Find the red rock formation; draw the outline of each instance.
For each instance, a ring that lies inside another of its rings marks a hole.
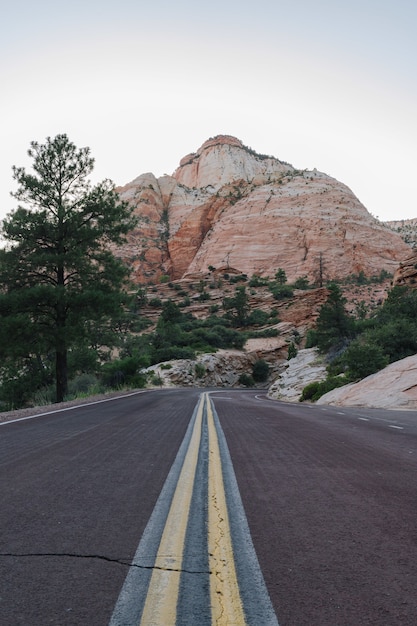
[[[377,274],[383,269],[393,272],[401,259],[409,256],[410,248],[400,236],[372,217],[350,190],[337,180],[317,171],[299,171],[275,158],[256,154],[237,139],[229,136],[219,136],[206,141],[198,151],[183,158],[174,174],[157,179],[151,174],[145,174],[119,190],[121,197],[133,203],[140,222],[119,253],[131,261],[136,282],[151,282],[164,273],[175,279],[188,274],[206,273],[209,267],[233,267],[242,273],[273,276],[278,268],[284,268],[289,281],[305,275],[313,282],[317,277],[321,265],[324,279],[343,277],[363,271],[366,275]]]
[[[417,250],[413,250],[411,254],[401,262],[394,274],[393,285],[407,285],[417,289]]]

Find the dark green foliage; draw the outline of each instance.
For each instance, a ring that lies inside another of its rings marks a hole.
[[[325,381],[319,382],[315,382],[311,383],[304,388],[301,396],[300,401],[310,400],[312,401],[316,401],[323,395],[336,388],[344,385],[348,382],[345,378],[341,377],[328,377]]]
[[[252,377],[255,382],[263,382],[267,381],[269,374],[269,364],[265,360],[261,359],[255,362],[252,368]]]
[[[372,343],[365,343],[358,340],[352,342],[343,354],[342,360],[347,369],[346,375],[349,380],[354,380],[361,379],[382,369],[388,365],[389,360],[387,356],[379,345]]]
[[[303,290],[308,289],[309,285],[309,281],[307,277],[308,276],[303,276],[296,279],[293,285],[295,289],[301,289]]]
[[[276,273],[275,276],[275,278],[277,282],[279,285],[283,285],[287,282],[287,278],[286,273],[283,268],[279,268]]]
[[[312,400],[317,392],[319,387],[319,381],[315,381],[311,383],[310,383],[303,388],[302,394],[300,398],[300,401]]]
[[[99,392],[100,388],[100,381],[96,375],[87,373],[84,373],[77,376],[73,379],[69,381],[68,392],[69,396],[78,397],[81,395],[85,395],[89,393]]]
[[[298,351],[295,344],[292,341],[289,345],[288,349],[288,353],[287,360],[289,360],[297,356]]]
[[[246,339],[245,335],[233,329],[229,320],[214,315],[204,320],[198,320],[189,313],[184,313],[178,305],[171,301],[166,301],[163,306],[155,332],[136,337],[126,337],[121,354],[122,356],[127,355],[141,354],[145,362],[143,367],[172,359],[193,359],[199,352],[208,352],[221,348],[242,348]]]
[[[261,326],[265,325],[269,322],[270,316],[267,312],[258,309],[254,309],[249,315],[247,319],[247,324],[251,326]]]
[[[230,284],[241,282],[246,282],[248,278],[246,274],[242,274],[238,275],[232,275],[229,280]]]
[[[259,277],[258,275],[253,275],[250,280],[249,282],[249,286],[252,287],[258,287],[267,285],[268,282],[267,279]]]
[[[112,361],[103,365],[101,375],[101,379],[104,386],[109,388],[134,387],[139,388],[144,387],[146,383],[146,379],[140,372],[140,370],[143,366],[143,362],[141,358],[137,356],[124,357],[125,358]]]
[[[155,308],[161,308],[163,303],[162,302],[160,298],[151,298],[148,303],[150,307]]]
[[[246,292],[246,288],[243,286],[238,286],[235,291],[235,296],[231,298],[224,298],[223,303],[223,307],[226,312],[226,317],[231,320],[233,326],[238,327],[243,327],[249,324],[248,323],[250,309],[248,301],[248,296]]]
[[[388,357],[390,363],[399,360],[417,353],[417,319],[401,318],[389,320],[382,325],[371,330],[367,334],[368,340],[380,346]]]
[[[289,285],[280,284],[276,285],[272,284],[270,287],[270,290],[276,300],[283,300],[288,299],[293,297],[293,288]]]
[[[353,320],[346,312],[344,306],[346,302],[339,287],[335,284],[329,284],[329,295],[326,303],[322,306],[317,320],[316,331],[316,339],[318,348],[322,352],[326,352],[333,348],[338,349],[353,336],[354,330],[354,325]]]
[[[205,375],[206,371],[204,366],[200,363],[196,363],[195,368],[195,374],[197,378],[201,378]]]
[[[353,320],[347,317],[342,309],[343,299],[339,291],[332,286],[328,302],[323,306],[319,316],[316,334],[319,345],[323,351],[345,344],[334,359],[328,365],[329,378],[325,382],[329,384],[335,381],[349,382],[361,379],[382,369],[392,362],[417,353],[417,291],[403,286],[396,286],[390,292],[386,301],[371,318]],[[322,396],[328,389],[322,384],[319,391]],[[307,340],[307,346],[312,345]]]
[[[120,319],[125,301],[124,287],[128,272],[126,266],[110,252],[108,244],[120,244],[135,222],[130,207],[121,202],[110,181],[104,181],[93,188],[88,180],[94,164],[88,148],[77,149],[65,135],[59,135],[54,139],[48,138],[44,145],[32,142],[29,152],[34,173],[29,175],[24,168],[13,168],[17,189],[13,195],[19,202],[18,208],[3,220],[1,234],[7,245],[0,252],[0,316],[3,335],[14,326],[15,332],[2,342],[0,351],[2,384],[12,384],[9,373],[14,366],[18,378],[24,377],[31,371],[29,388],[33,391],[40,386],[44,386],[45,378],[56,380],[56,401],[61,401],[67,393],[68,381],[68,354],[70,350],[91,346],[99,339],[102,345],[113,345],[117,340],[114,327],[116,319]]]
[[[314,329],[309,329],[306,334],[306,341],[305,348],[309,348],[314,347],[317,345],[317,331]]]
[[[252,387],[256,384],[252,376],[246,373],[242,373],[239,377],[238,382],[243,385],[247,387]]]

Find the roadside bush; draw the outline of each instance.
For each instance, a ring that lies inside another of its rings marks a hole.
[[[370,343],[363,343],[359,341],[353,341],[348,347],[344,353],[341,360],[346,365],[347,371],[347,376],[351,381],[364,378],[384,368],[388,365],[389,360],[387,356],[379,345]]]
[[[300,398],[300,402],[307,400],[316,401],[322,396],[332,390],[339,387],[343,386],[349,382],[342,376],[337,377],[330,377],[325,380],[321,382],[315,382],[311,383],[304,388],[302,394]]]
[[[252,387],[256,384],[252,376],[246,373],[242,373],[239,377],[238,382],[243,385],[247,387]]]
[[[142,366],[142,360],[136,356],[130,356],[122,359],[118,359],[104,364],[102,368],[101,378],[104,386],[108,388],[115,388],[117,389],[123,387],[140,388],[144,387],[146,383],[146,379],[139,371]],[[161,359],[165,361],[169,359]]]
[[[197,378],[201,378],[205,375],[206,371],[205,367],[200,363],[196,363],[195,368],[195,374]]]
[[[252,369],[252,377],[255,382],[263,382],[267,381],[269,374],[269,364],[265,360],[261,359],[255,362]]]
[[[68,382],[68,396],[73,397],[79,397],[83,395],[91,395],[96,393],[100,393],[101,389],[99,380],[96,375],[93,374],[83,373]]]

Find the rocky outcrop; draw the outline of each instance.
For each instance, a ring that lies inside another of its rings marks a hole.
[[[185,157],[173,175],[156,179],[152,174],[144,174],[119,190],[121,198],[132,203],[139,221],[138,226],[130,235],[127,244],[119,249],[119,254],[131,263],[135,282],[151,282],[164,274],[175,280],[189,274],[205,274],[210,267],[234,268],[249,275],[273,276],[279,267],[284,268],[289,282],[305,274],[310,280],[339,278],[363,271],[366,275],[379,274],[382,269],[393,272],[401,259],[409,256],[410,248],[400,236],[371,216],[347,186],[319,171],[301,171],[275,158],[257,154],[234,137],[219,136],[206,141],[198,151]]]
[[[417,289],[417,249],[415,249],[412,254],[411,254],[400,263],[399,267],[395,270],[393,281],[393,285],[406,285]]]
[[[316,404],[329,404],[339,406],[357,406],[394,409],[417,409],[417,354],[391,364],[384,369],[360,381],[333,390],[324,395],[318,400]]]
[[[153,374],[154,378],[153,382],[157,385],[164,386],[204,386],[227,387],[239,386],[239,376],[243,373],[250,373],[256,356],[236,350],[220,350],[216,353],[200,355],[196,360],[175,360],[155,365],[143,370],[148,374]]]
[[[268,393],[269,398],[290,402],[299,401],[300,397],[305,386],[312,382],[324,380],[327,376],[326,369],[326,365],[320,357],[316,348],[305,349],[299,350],[296,356],[284,363],[284,369],[277,379],[270,387]]]

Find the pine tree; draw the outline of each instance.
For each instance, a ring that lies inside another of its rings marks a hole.
[[[353,320],[347,313],[345,309],[346,298],[345,300],[340,289],[336,284],[329,284],[329,294],[326,302],[321,308],[317,321],[316,332],[317,345],[322,352],[326,352],[331,348],[336,348],[341,347],[346,340],[352,337],[353,333]]]
[[[7,245],[0,252],[0,308],[1,334],[9,333],[8,342],[3,341],[0,351],[4,379],[5,369],[15,363],[14,376],[28,379],[28,371],[36,371],[39,384],[45,383],[46,366],[52,356],[54,367],[51,374],[56,386],[56,401],[61,402],[67,393],[68,377],[68,352],[80,345],[111,345],[115,338],[111,330],[112,321],[120,315],[124,296],[124,287],[128,273],[126,266],[109,250],[109,244],[120,244],[135,222],[131,208],[120,200],[111,181],[105,180],[93,187],[88,179],[93,169],[94,161],[88,148],[77,149],[64,133],[41,144],[32,141],[28,154],[32,159],[33,173],[27,173],[24,168],[14,167],[13,174],[19,188],[13,195],[20,203],[3,221],[1,234]]]

